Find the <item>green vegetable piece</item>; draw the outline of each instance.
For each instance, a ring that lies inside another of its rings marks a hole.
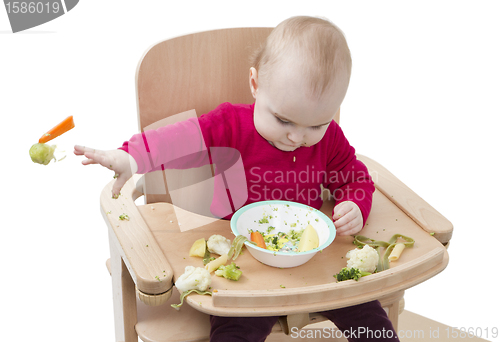
[[[352,279],[358,281],[360,277],[366,276],[372,274],[368,272],[362,272],[357,268],[350,268],[344,267],[338,274],[334,275],[338,282]]]
[[[49,145],[42,143],[37,143],[33,145],[32,145],[29,151],[30,156],[32,161],[40,164],[45,165],[49,164],[52,159],[54,159],[55,161],[54,152],[56,148],[56,145]]]
[[[238,281],[242,275],[242,271],[238,269],[240,268],[233,262],[231,264],[226,266],[222,265],[215,271],[215,275],[226,278],[231,280]]]
[[[197,294],[204,295],[212,295],[212,292],[208,291],[200,291],[196,289],[193,289],[185,291],[180,295],[180,303],[178,304],[172,304],[170,305],[178,311],[183,304],[183,301],[185,297],[193,292],[196,292]]]
[[[256,245],[256,243],[247,239],[246,237],[242,235],[238,235],[233,241],[230,248],[228,252],[228,260],[232,258],[234,259],[235,261],[240,254],[244,244],[247,241],[252,244]]]
[[[272,242],[273,245],[277,245],[278,241],[278,236],[274,236]]]
[[[207,241],[205,241],[205,253],[203,259],[203,263],[204,265],[208,264],[211,260],[211,254],[208,249],[207,245]]]
[[[123,214],[119,216],[119,220],[125,220],[129,221],[129,216],[127,214]]]

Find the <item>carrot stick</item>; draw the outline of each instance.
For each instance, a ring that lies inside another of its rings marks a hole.
[[[266,245],[263,237],[261,233],[259,232],[252,232],[251,235],[251,241],[255,242],[259,248],[260,247],[266,249]]]
[[[61,135],[66,132],[75,127],[73,119],[73,116],[69,116],[42,136],[39,140],[39,143],[45,143]]]

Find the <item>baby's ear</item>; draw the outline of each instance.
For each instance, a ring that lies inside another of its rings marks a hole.
[[[253,97],[256,98],[256,96],[258,88],[258,74],[257,70],[253,67],[251,67],[249,71],[249,83],[251,92]]]

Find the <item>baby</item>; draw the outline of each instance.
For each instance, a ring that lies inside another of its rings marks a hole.
[[[178,161],[182,155],[178,151],[187,146],[204,144],[207,148],[218,147],[232,148],[241,155],[246,180],[244,201],[232,209],[237,210],[241,205],[263,200],[289,200],[303,203],[319,209],[322,203],[321,185],[337,200],[332,214],[338,235],[352,235],[360,232],[370,212],[374,186],[365,166],[358,160],[334,118],[347,92],[351,71],[351,57],[344,35],[337,27],[327,20],[310,17],[294,17],[284,21],[274,29],[261,49],[255,56],[249,72],[249,86],[256,103],[250,105],[224,103],[198,119],[194,119],[135,135],[118,150],[102,151],[75,145],[75,155],[85,155],[84,165],[99,164],[114,171],[117,177],[112,190],[114,196],[118,195],[122,186],[135,173],[146,173],[164,166],[176,168],[191,167],[207,163],[209,159],[199,156],[187,163]],[[388,317],[378,301],[321,313],[333,321],[346,335],[350,341],[364,341],[369,339],[347,333],[360,327],[370,330],[391,331],[383,341],[398,341],[397,336]],[[211,317],[211,341],[265,341],[278,317]],[[190,137],[180,142],[173,136]],[[219,216],[229,218],[232,214]]]

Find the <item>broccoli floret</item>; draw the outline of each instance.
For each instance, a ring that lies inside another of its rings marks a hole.
[[[304,231],[304,229],[302,229],[298,231],[292,229],[292,230],[289,231],[289,238],[292,240],[298,240],[300,239],[302,234]]]
[[[344,267],[338,274],[334,275],[338,282],[351,279],[358,281],[361,277],[372,274],[368,272],[363,272],[361,271],[357,268],[350,268]]]
[[[277,245],[278,241],[278,236],[274,236],[272,240],[272,244],[275,245]]]
[[[229,265],[225,266],[223,265],[218,268],[215,272],[215,275],[228,279],[236,281],[240,279],[242,272],[236,264],[234,262]]]

